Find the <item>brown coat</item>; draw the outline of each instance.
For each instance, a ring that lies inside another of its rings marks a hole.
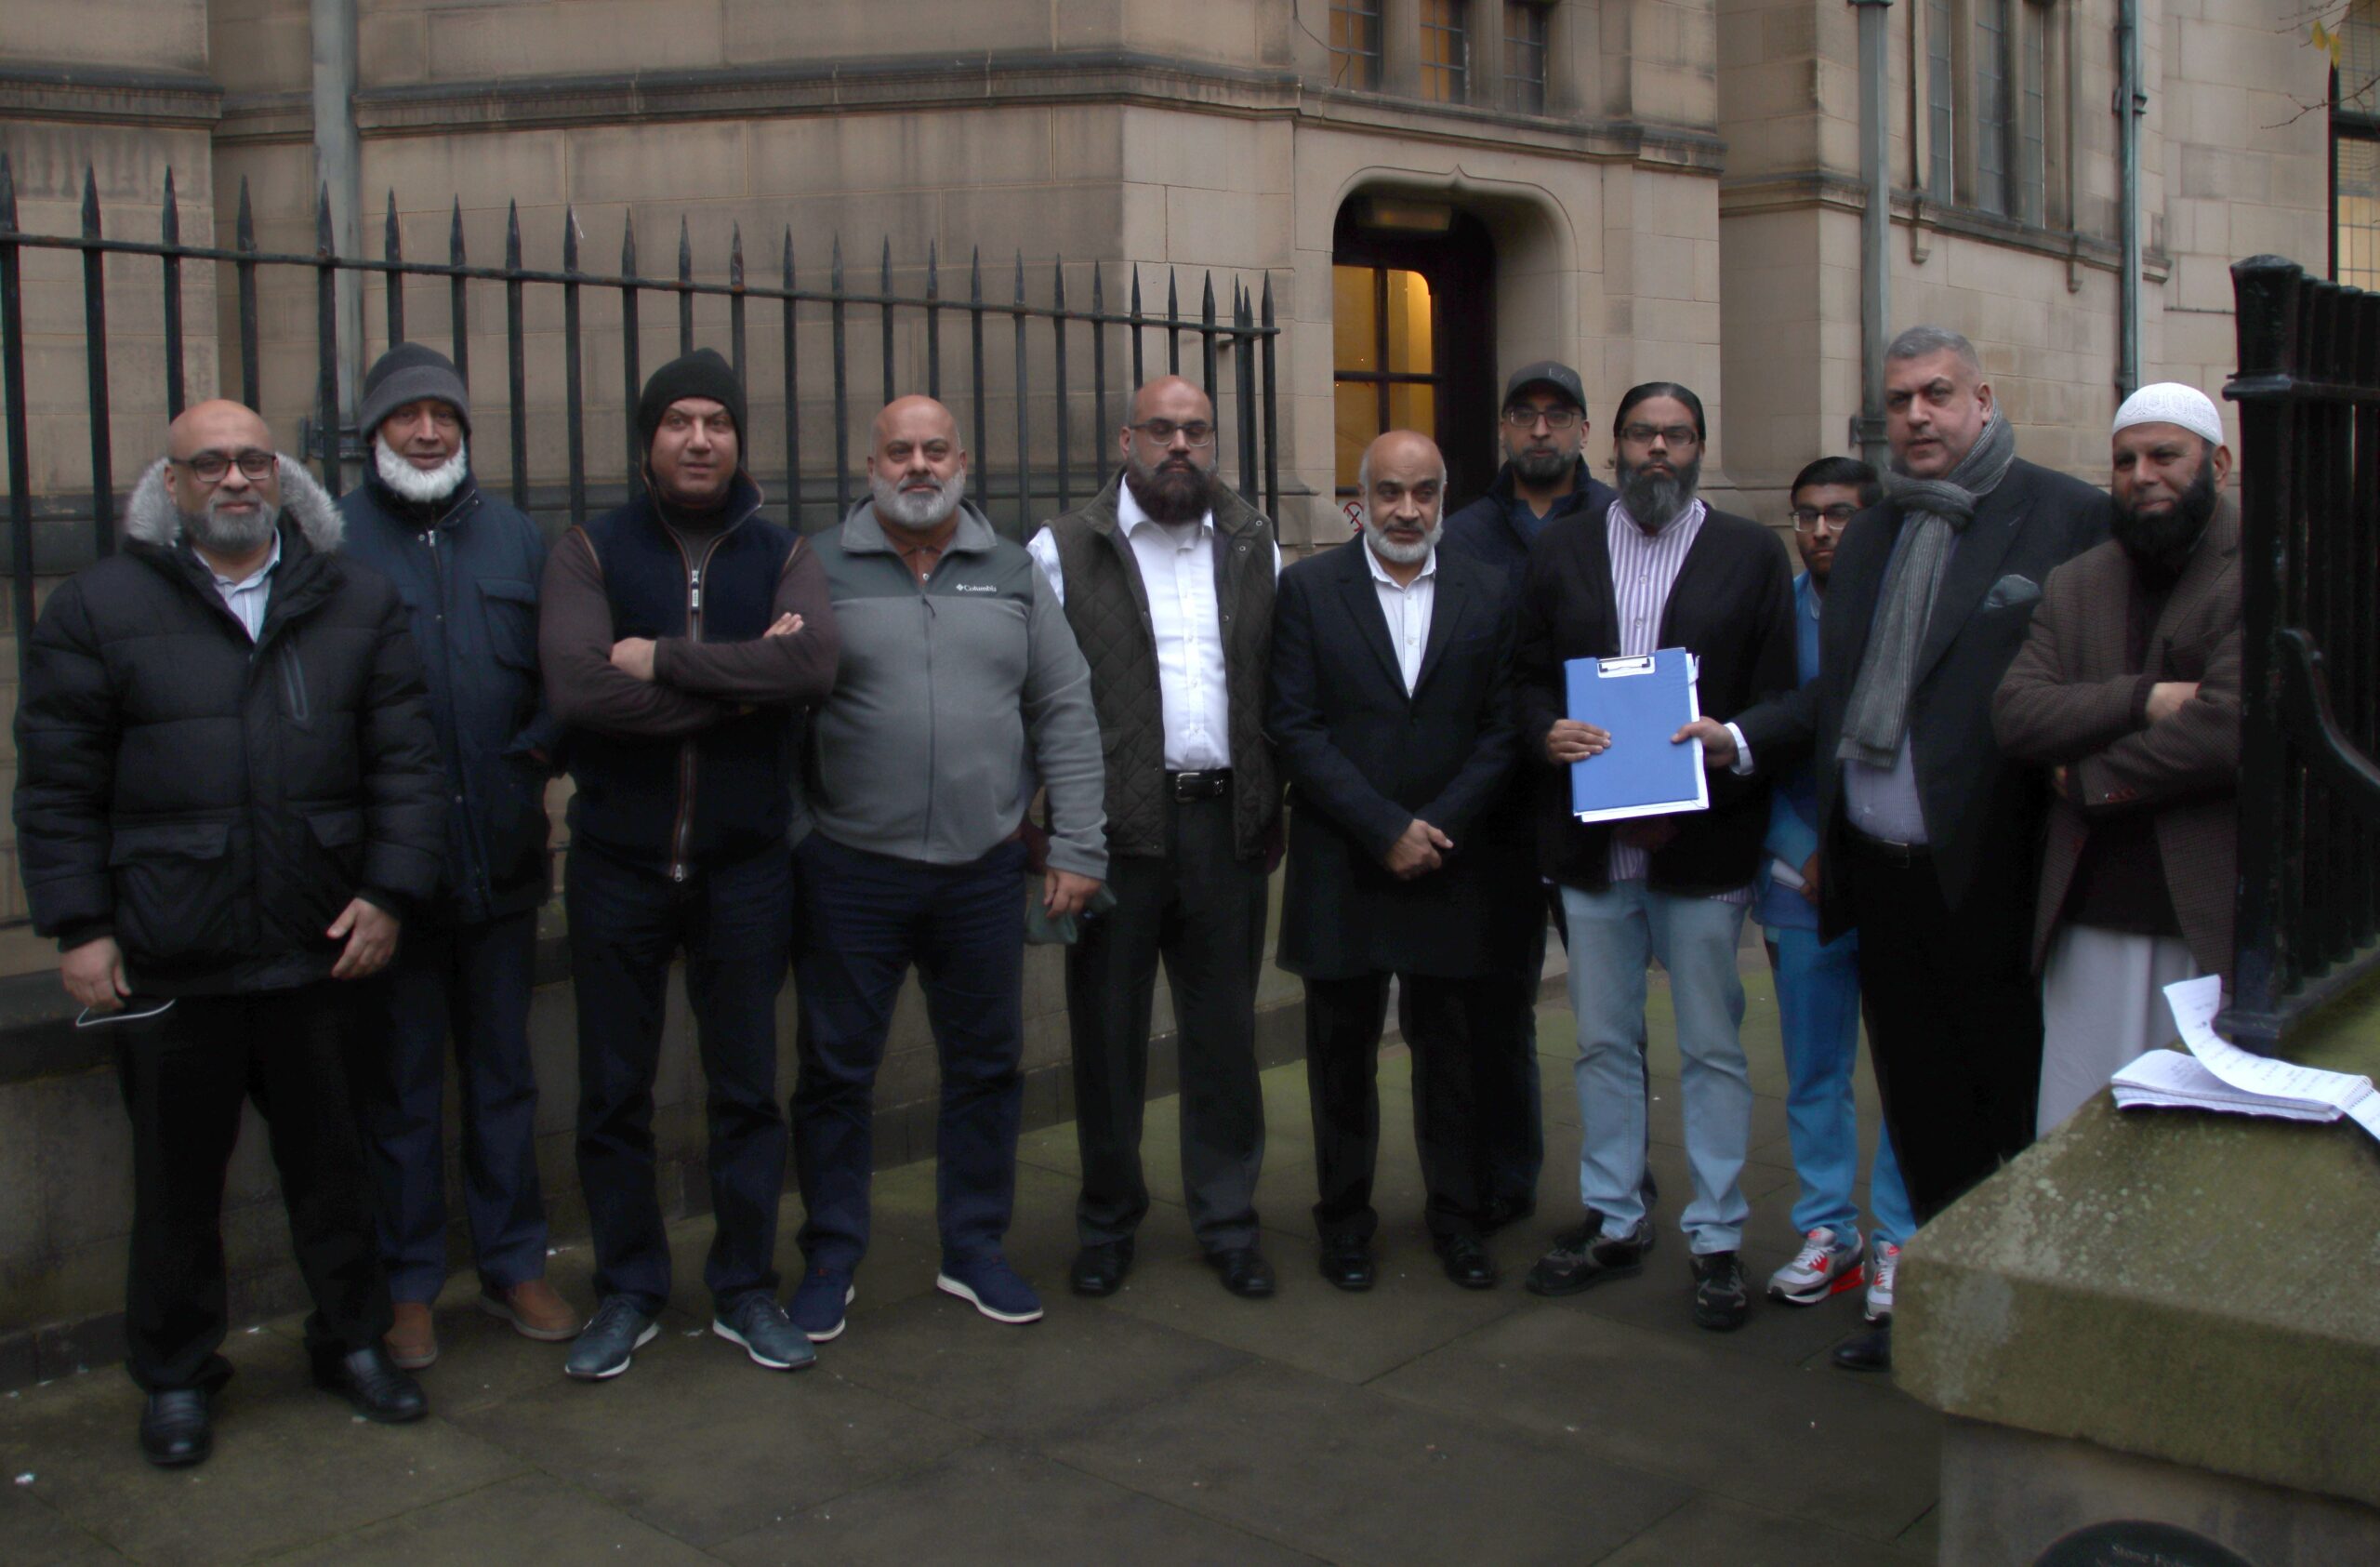
[[[2125,806],[2151,808],[2166,883],[2186,940],[2200,968],[2230,981],[2233,953],[2241,642],[2239,523],[2235,503],[2226,496],[2155,624],[2149,670],[2125,668],[2124,648],[2133,567],[2115,542],[2100,544],[2051,573],[2023,645],[1996,692],[1992,715],[1999,742],[2010,757],[2067,769],[2066,786],[2054,801],[2048,821],[2033,942],[2033,966],[2042,966],[2095,813]],[[2198,697],[2155,725],[2143,720],[2144,680],[2200,682]]]

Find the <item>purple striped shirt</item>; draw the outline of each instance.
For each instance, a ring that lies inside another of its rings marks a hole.
[[[1696,498],[1684,511],[1648,536],[1628,513],[1624,502],[1616,499],[1607,511],[1606,534],[1612,583],[1619,619],[1620,655],[1626,657],[1656,653],[1666,602],[1708,512],[1703,501]],[[1608,877],[1612,883],[1645,879],[1650,858],[1645,850],[1624,844],[1615,836],[1609,850]],[[1749,903],[1752,889],[1748,886],[1715,896],[1720,902]]]

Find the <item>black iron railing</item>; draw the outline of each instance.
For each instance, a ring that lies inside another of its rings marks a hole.
[[[2235,989],[2227,1028],[2243,1044],[2275,1054],[2297,1020],[2380,968],[2380,770],[2371,759],[2380,752],[2380,295],[2308,277],[2295,262],[2263,255],[2233,266],[2240,370],[2225,392],[2241,405],[2244,697]]]
[[[1128,308],[1108,308],[1105,263],[1091,264],[1088,310],[1067,305],[1067,263],[1051,261],[1048,302],[1030,300],[1025,259],[1015,258],[1007,300],[988,299],[981,255],[969,256],[962,294],[950,291],[937,248],[928,248],[920,290],[897,291],[890,239],[880,248],[873,286],[851,285],[839,237],[830,244],[824,287],[803,285],[788,227],[767,282],[748,272],[739,225],[730,244],[725,282],[697,279],[689,232],[682,219],[672,278],[640,273],[633,217],[625,221],[616,274],[584,271],[575,213],[564,213],[560,271],[526,267],[517,204],[509,215],[502,266],[471,264],[457,201],[443,262],[404,259],[393,191],[378,259],[337,256],[327,194],[318,195],[313,255],[260,252],[245,179],[231,248],[184,245],[169,173],[156,242],[105,237],[95,179],[87,172],[78,235],[22,232],[9,162],[0,155],[0,399],[5,399],[9,552],[17,634],[21,642],[33,621],[36,506],[87,516],[91,551],[110,552],[118,523],[110,426],[106,256],[154,257],[161,265],[167,416],[185,407],[181,262],[227,263],[237,322],[238,397],[260,409],[259,273],[296,269],[313,273],[315,389],[302,445],[335,494],[364,443],[339,421],[339,276],[346,272],[384,278],[386,344],[406,340],[407,283],[445,285],[453,359],[470,381],[469,290],[503,286],[510,448],[509,495],[516,504],[583,520],[591,505],[584,295],[592,290],[615,299],[622,348],[618,484],[599,483],[595,499],[633,493],[640,482],[632,421],[641,378],[640,309],[648,295],[676,299],[678,352],[695,347],[697,299],[727,301],[726,351],[757,403],[764,392],[749,380],[747,314],[756,300],[775,327],[786,418],[781,454],[747,450],[746,462],[797,524],[824,525],[850,508],[859,484],[849,439],[853,416],[904,392],[923,392],[951,404],[972,439],[973,497],[1004,528],[1021,532],[1106,482],[1128,392],[1158,369],[1183,374],[1185,338],[1192,344],[1189,374],[1212,392],[1227,437],[1218,457],[1244,497],[1278,513],[1276,313],[1269,274],[1253,287],[1228,277],[1229,318],[1221,314],[1213,272],[1205,273],[1195,315],[1184,315],[1175,272],[1166,269],[1162,312],[1144,308],[1141,266],[1127,268]],[[91,485],[88,497],[40,498],[31,492],[21,253],[30,248],[79,252],[83,264]],[[561,291],[566,472],[532,473],[525,294],[536,287]],[[802,447],[802,373],[796,325],[823,318],[830,329],[831,469]],[[924,382],[905,382],[895,341],[896,318],[922,329]],[[876,325],[877,386],[857,384],[849,338]],[[990,414],[995,388],[1007,404],[1013,458],[994,459]],[[1088,455],[1076,450],[1083,389],[1071,354],[1087,348],[1091,359]],[[986,335],[1005,326],[1010,341],[987,352]],[[1047,366],[1049,385],[1034,385],[1036,365]]]

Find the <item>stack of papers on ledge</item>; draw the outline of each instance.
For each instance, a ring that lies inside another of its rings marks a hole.
[[[2245,1051],[2215,1035],[2212,1022],[2220,1005],[2220,977],[2212,976],[2171,985],[2164,991],[2188,1054],[2154,1049],[2115,1073],[2111,1085],[2119,1108],[2187,1108],[2321,1122],[2351,1118],[2380,1139],[2380,1096],[2370,1078],[2301,1066]]]

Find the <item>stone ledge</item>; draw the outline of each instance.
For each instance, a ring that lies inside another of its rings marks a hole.
[[[2301,1491],[2380,1506],[2380,1444],[2372,1441],[2371,1389],[2380,1383],[2380,1252],[2372,1236],[2380,1197],[2380,1145],[2350,1122],[2320,1126],[2188,1111],[2117,1112],[2104,1096],[1935,1221],[1912,1242],[1901,1279],[1897,1352],[1900,1386],[1943,1413]],[[2369,1074],[2380,1071],[2380,987],[2367,987],[2317,1021],[2291,1054],[2307,1064]]]
[[[15,64],[0,69],[0,118],[104,123],[154,129],[178,128],[212,129],[223,116],[224,90],[209,78],[178,74]]]

